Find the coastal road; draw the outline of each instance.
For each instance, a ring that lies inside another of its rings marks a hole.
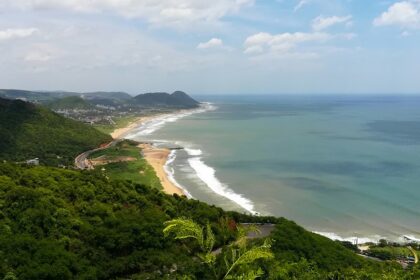
[[[248,232],[246,237],[247,239],[264,238],[268,237],[275,228],[276,224],[270,224],[252,223],[241,223],[240,225],[245,227],[254,226],[258,229],[259,232]],[[222,251],[223,247],[211,251],[213,255],[219,255]]]
[[[414,260],[415,264],[417,264],[419,260],[418,257],[418,256],[415,250],[410,246],[406,247],[411,251],[414,256],[415,260],[415,262]]]
[[[95,168],[93,166],[88,159],[89,155],[93,153],[94,152],[106,149],[114,146],[119,142],[122,140],[118,139],[116,140],[114,140],[107,144],[102,147],[87,151],[77,156],[74,163],[76,167],[76,168],[84,170],[91,170]]]

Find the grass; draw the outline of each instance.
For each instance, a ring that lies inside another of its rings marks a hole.
[[[383,255],[387,255],[391,257],[391,259],[397,259],[400,257],[409,256],[413,256],[412,252],[406,247],[401,247],[387,246],[383,247],[377,246],[372,246],[370,249],[371,252],[375,252],[377,254]]]
[[[110,163],[104,166],[105,174],[110,178],[116,180],[130,180],[133,182],[154,187],[152,188],[163,189],[159,179],[156,174],[153,168],[147,163],[145,159],[141,159],[135,161]]]
[[[102,156],[106,156],[107,158],[118,157],[133,157],[137,159],[141,159],[141,149],[137,147],[138,143],[134,141],[126,140],[125,140],[118,143],[114,146],[106,149],[97,151],[91,154],[90,157],[92,159]]]
[[[138,143],[129,140],[125,140],[120,142],[113,147],[95,152],[90,155],[90,159],[94,159],[103,156],[110,160],[119,157],[131,157],[137,159],[133,161],[115,162],[106,164],[102,166],[105,174],[110,178],[116,180],[130,180],[133,182],[151,186],[158,189],[162,189],[161,183],[154,170],[141,155],[141,148],[137,147]]]

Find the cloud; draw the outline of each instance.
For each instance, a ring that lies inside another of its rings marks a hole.
[[[141,0],[63,0],[3,0],[2,7],[25,10],[62,10],[71,12],[86,13],[92,13],[115,14],[127,18],[137,18],[145,20],[151,24],[178,27],[180,26],[187,27],[195,26],[190,24],[199,22],[207,24],[217,22],[225,16],[236,13],[244,7],[253,5],[255,0],[215,0],[211,1],[203,0],[185,0],[181,1],[167,0],[155,0],[151,1]]]
[[[57,58],[59,58],[61,54],[62,56],[62,51],[58,48],[54,47],[53,44],[49,43],[32,43],[34,44],[29,44],[30,49],[26,53],[23,58],[24,61],[30,63],[45,63]]]
[[[4,41],[13,39],[18,38],[23,38],[28,37],[32,35],[39,30],[35,28],[17,28],[15,29],[10,29],[0,30],[0,41]]]
[[[10,42],[1,46],[9,55],[3,59],[5,63],[0,68],[0,74],[12,65],[22,71],[33,71],[40,72],[40,66],[43,72],[49,72],[61,71],[61,73],[73,73],[69,79],[76,78],[74,72],[80,73],[85,71],[93,76],[101,76],[95,73],[112,73],[117,76],[115,69],[126,69],[125,71],[132,73],[136,72],[143,73],[151,80],[167,73],[192,71],[204,66],[200,54],[192,53],[182,48],[176,48],[166,41],[154,38],[148,34],[131,27],[115,25],[102,22],[90,22],[86,21],[74,22],[69,26],[67,22],[49,21],[39,23],[39,29],[49,36],[34,36],[25,40],[25,44],[17,44]],[[108,39],[111,33],[113,40]]]
[[[199,49],[219,48],[223,47],[223,41],[221,39],[217,38],[213,38],[206,42],[200,43],[199,43],[197,47]]]
[[[340,24],[345,24],[350,25],[351,23],[352,15],[347,15],[349,16],[338,17],[340,16],[335,16],[327,17],[319,16],[313,20],[312,24],[312,28],[316,31],[320,31],[328,28],[335,25]]]
[[[260,45],[252,45],[254,46],[250,46],[245,49],[244,53],[247,54],[257,54],[262,53],[264,52],[264,48]]]
[[[420,1],[401,1],[403,2],[398,2],[390,6],[387,11],[381,14],[379,17],[375,18],[373,22],[374,26],[389,26],[393,25],[402,27],[403,28],[420,28]]]
[[[245,49],[244,54],[256,54],[265,52],[282,53],[288,53],[292,51],[296,48],[302,43],[309,42],[323,42],[330,39],[332,36],[327,33],[321,33],[317,32],[313,33],[304,33],[300,32],[292,33],[285,33],[273,35],[269,33],[261,32],[248,37],[245,41],[244,44]]]
[[[310,3],[310,0],[300,0],[296,6],[294,7],[294,11],[296,12],[305,6]]]
[[[29,52],[24,58],[25,61],[32,62],[46,62],[52,59],[51,55],[47,53],[37,52]]]

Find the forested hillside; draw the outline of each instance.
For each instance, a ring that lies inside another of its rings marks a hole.
[[[53,110],[68,109],[90,109],[94,108],[94,106],[90,104],[82,98],[77,96],[68,96],[70,97],[65,97],[58,99],[57,99],[46,104],[47,107],[53,109]]]
[[[77,97],[87,101],[91,104],[98,104],[110,106],[114,106],[123,105],[131,107],[131,106],[145,108],[161,108],[183,109],[194,108],[198,107],[200,103],[182,91],[176,91],[170,94],[165,92],[158,92],[139,94],[134,97],[124,92],[85,92],[87,93],[76,92],[54,91],[55,92],[36,91],[32,91],[9,89],[0,89],[0,98],[17,99],[23,99],[28,101],[35,102],[58,107],[58,109],[63,108],[68,108],[77,100],[73,97]],[[63,102],[59,100],[63,98]]]
[[[99,171],[73,171],[47,167],[29,167],[1,163],[0,171],[0,280],[6,275],[20,279],[217,279],[214,275],[225,269],[224,259],[230,255],[224,250],[216,256],[214,273],[196,256],[199,249],[196,243],[176,240],[163,234],[164,222],[177,217],[186,217],[205,225],[209,223],[215,235],[214,249],[229,243],[236,238],[238,225],[242,222],[269,222],[278,224],[271,236],[274,259],[257,262],[251,266],[259,267],[264,279],[418,279],[418,270],[410,269],[404,272],[399,264],[368,261],[358,256],[338,243],[308,232],[295,224],[282,218],[248,216],[233,212],[226,212],[219,208],[194,200],[166,195],[158,190],[127,181],[111,181]],[[257,239],[252,243],[259,244],[263,241]]]
[[[199,106],[199,102],[198,102],[189,96],[184,92],[180,91],[176,91],[170,94],[163,92],[149,93],[141,94],[134,97],[134,102],[139,105],[143,106],[160,107],[188,108],[195,108]]]
[[[27,102],[0,99],[0,157],[9,161],[0,163],[0,279],[218,279],[277,279],[420,279],[419,266],[414,266],[404,270],[397,262],[381,262],[365,259],[337,242],[307,231],[296,224],[283,218],[251,216],[234,212],[227,212],[217,207],[183,197],[166,195],[153,185],[159,180],[153,172],[147,173],[147,181],[124,175],[125,170],[120,163],[112,163],[105,168],[92,171],[77,171],[44,166],[30,166],[14,163],[38,156],[44,165],[71,164],[78,153],[97,147],[112,138],[84,124],[64,118],[46,109]],[[197,222],[198,228],[190,228],[198,237],[198,242],[187,240],[191,235],[179,232],[182,240],[175,239],[173,235],[164,236],[165,225],[172,220],[184,221],[183,218]],[[112,148],[94,153],[93,157],[104,157],[110,161],[115,154],[129,156],[141,160],[135,143],[125,141]],[[268,223],[274,230],[267,236],[243,242],[244,223]],[[266,258],[258,258],[258,248],[264,248],[260,253]],[[208,251],[203,255],[203,246]],[[256,252],[254,256],[245,252]],[[140,184],[126,178],[131,178]]]
[[[97,147],[101,144],[112,140],[110,136],[102,133],[90,126],[63,117],[47,109],[34,104],[18,100],[0,99],[0,159],[14,161],[22,161],[33,158],[39,158],[41,163],[57,166],[59,164],[69,165],[73,163],[75,157],[80,153],[93,148]]]

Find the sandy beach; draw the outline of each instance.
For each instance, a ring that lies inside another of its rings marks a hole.
[[[169,149],[161,148],[157,148],[150,144],[140,144],[139,146],[142,150],[143,156],[147,161],[154,169],[157,175],[160,180],[163,187],[165,193],[172,195],[172,194],[185,195],[182,190],[172,183],[169,179],[164,169],[164,167],[167,161],[170,151]]]
[[[144,122],[151,119],[154,116],[142,116],[144,117],[139,117],[137,118],[133,121],[129,123],[126,127],[115,129],[111,134],[111,136],[115,139],[120,139],[130,131],[135,128],[142,124]]]
[[[164,167],[167,161],[170,151],[169,149],[157,148],[150,144],[141,144],[138,146],[142,149],[142,153],[147,162],[152,166],[156,173],[163,187],[164,192],[168,194],[173,195],[172,194],[185,195],[182,190],[172,183],[169,179],[165,171]],[[115,139],[122,139],[128,133],[133,129],[139,126],[143,123],[157,117],[163,114],[157,114],[155,115],[139,117],[133,121],[129,123],[126,127],[115,129],[110,135]]]

